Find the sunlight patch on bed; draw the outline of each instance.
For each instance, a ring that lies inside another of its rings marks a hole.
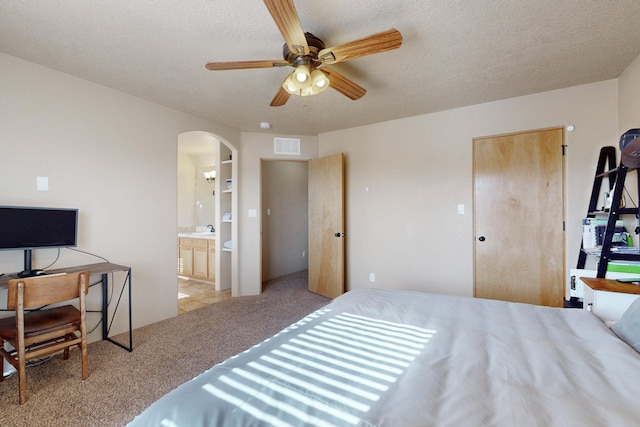
[[[320,426],[354,425],[361,422],[373,403],[379,400],[408,368],[412,362],[423,350],[436,331],[387,321],[382,321],[348,313],[343,313],[327,318],[328,311],[307,318],[301,323],[282,332],[305,326],[283,344],[241,367],[234,368],[222,375],[216,383],[203,385],[203,389],[215,397],[235,406],[256,419],[279,426],[297,425],[301,423]]]

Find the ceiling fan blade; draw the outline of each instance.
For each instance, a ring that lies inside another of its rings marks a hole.
[[[309,47],[296,10],[292,0],[264,0],[264,2],[281,33],[290,51],[301,55],[305,55],[309,54]]]
[[[402,35],[397,29],[391,29],[386,31],[340,45],[333,47],[323,49],[318,53],[318,57],[324,64],[332,64],[349,60],[354,58],[399,48],[402,43]]]
[[[257,60],[255,61],[239,61],[217,62],[211,62],[206,64],[205,67],[209,70],[229,70],[242,69],[265,68],[270,68],[291,65],[285,60]]]
[[[353,100],[357,100],[366,94],[366,89],[365,89],[346,77],[327,67],[322,67],[322,71],[329,75],[330,86],[337,91],[348,97]]]
[[[275,107],[281,106],[285,104],[288,100],[290,96],[290,94],[281,86],[280,86],[278,91],[273,99],[270,104],[270,106]]]

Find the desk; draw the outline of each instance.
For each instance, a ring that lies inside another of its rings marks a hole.
[[[76,266],[58,269],[46,270],[51,274],[64,272],[71,273],[85,270],[89,270],[91,275],[100,275],[102,284],[102,339],[107,340],[131,353],[133,349],[132,336],[132,314],[131,291],[131,268],[129,267],[105,262],[100,263]],[[125,287],[128,288],[128,301],[129,342],[128,347],[116,341],[109,337],[110,328],[119,306]],[[127,273],[126,280],[120,292],[111,320],[109,320],[108,305],[109,305],[108,294],[108,274],[122,271]],[[15,278],[16,274],[5,275],[0,277],[0,289],[7,288],[9,280]]]

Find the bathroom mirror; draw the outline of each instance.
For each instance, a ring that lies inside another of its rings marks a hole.
[[[196,167],[196,175],[195,184],[196,182],[195,201],[196,225],[198,228],[205,227],[210,224],[215,225],[215,166]],[[206,173],[209,179],[205,178]]]

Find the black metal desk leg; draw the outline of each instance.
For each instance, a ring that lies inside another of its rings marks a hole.
[[[108,339],[108,278],[108,274],[101,274],[102,280],[102,339],[104,340]]]
[[[109,303],[108,296],[108,274],[102,274],[103,298],[103,305],[102,309],[103,321],[102,323],[103,339],[109,341],[130,352],[133,350],[132,329],[132,303],[131,296],[132,298],[131,279],[131,268],[123,271],[125,271],[127,275],[119,296],[115,307],[113,311],[113,318],[109,320],[108,313],[108,307]],[[128,310],[129,332],[129,345],[128,347],[110,338],[109,334],[111,326],[111,322],[114,320],[118,310],[124,289],[124,287],[128,287]]]

